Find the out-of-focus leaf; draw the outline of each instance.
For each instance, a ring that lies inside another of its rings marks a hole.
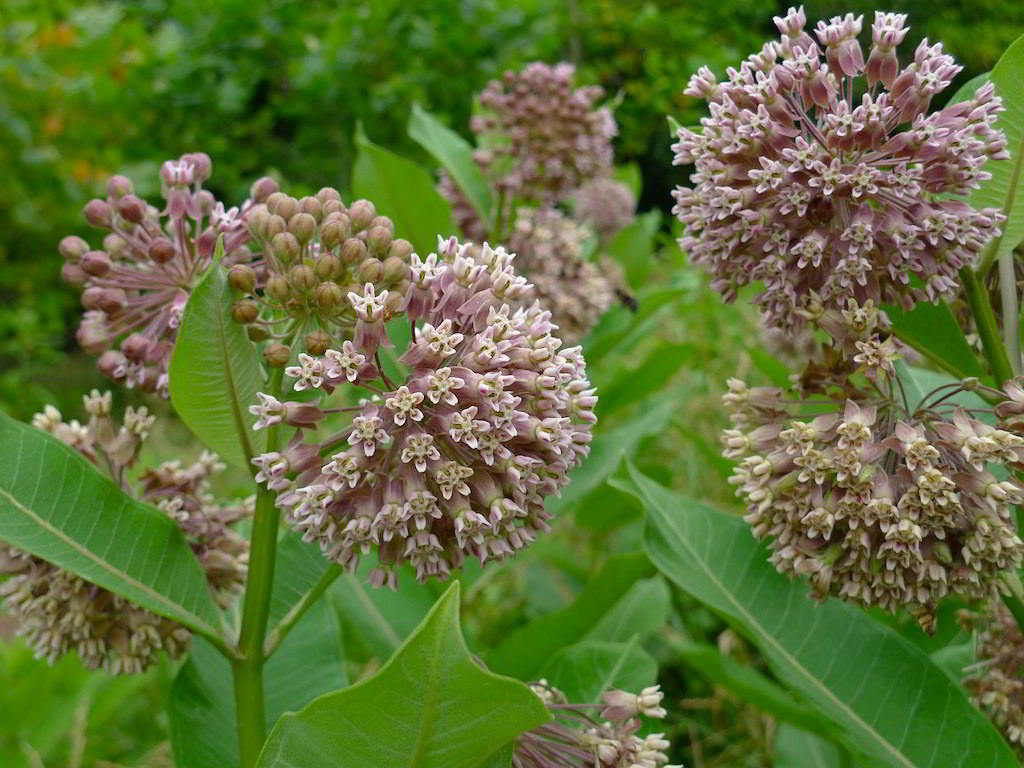
[[[128,496],[79,453],[43,431],[15,421],[0,412],[0,539],[188,627],[213,635],[219,634],[220,619],[201,567],[174,521],[159,511]]]
[[[627,163],[627,164],[616,166],[613,173],[613,177],[618,181],[626,185],[630,190],[635,198],[639,198],[642,190],[642,173],[639,166],[635,163]]]
[[[653,631],[664,624],[668,617],[671,599],[668,587],[662,578],[657,577],[636,582],[596,624],[587,633],[587,638],[611,641],[624,641],[638,634],[642,635]]]
[[[548,658],[560,649],[585,639],[606,639],[591,634],[605,616],[616,608],[623,599],[628,597],[635,582],[651,575],[652,567],[645,557],[638,553],[611,556],[571,605],[561,610],[538,618],[527,624],[512,631],[507,638],[486,655],[488,666],[496,671],[526,680],[535,679]]]
[[[376,675],[348,688],[319,698],[297,714],[283,716],[273,730],[258,762],[259,768],[457,768],[478,768],[519,734],[548,721],[549,715],[541,700],[522,683],[484,670],[468,652],[459,627],[459,583],[454,582],[411,636]]]
[[[242,326],[232,320],[231,313],[232,295],[224,272],[219,263],[224,247],[218,241],[214,262],[197,285],[186,306],[170,363],[169,380],[171,400],[180,418],[207,447],[232,464],[247,471],[251,469],[249,458],[260,453],[265,440],[265,432],[252,430],[255,418],[247,409],[257,401],[256,395],[264,383],[264,373],[259,353]]]
[[[956,755],[955,766],[1012,766],[1016,762],[1007,744],[982,714],[970,704],[963,692],[918,648],[849,605],[832,599],[818,606],[808,599],[806,586],[781,575],[768,563],[766,548],[754,540],[744,522],[673,493],[630,467],[630,479],[615,484],[638,498],[648,512],[647,550],[660,570],[681,587],[731,621],[758,645],[776,675],[836,725],[842,742],[875,765],[908,768],[938,768],[950,765],[949,755]]]
[[[654,246],[655,236],[660,225],[661,211],[653,210],[639,215],[632,223],[615,234],[606,247],[607,254],[625,269],[628,288],[636,290],[645,285],[645,279],[654,264]]]
[[[974,663],[976,659],[975,650],[975,644],[972,639],[961,643],[949,645],[930,654],[932,661],[952,678],[957,684],[961,684],[964,677],[964,669]]]
[[[777,730],[774,748],[773,768],[842,768],[841,755],[839,747],[815,734],[803,730],[783,722]]]
[[[550,658],[544,666],[540,676],[565,694],[566,698],[573,703],[596,703],[602,692],[613,689],[637,692],[654,683],[657,673],[657,663],[639,644],[638,639],[635,635],[627,643],[587,640],[563,649]]]
[[[417,142],[437,160],[461,190],[482,220],[488,223],[492,222],[493,206],[490,187],[472,157],[473,148],[467,141],[442,123],[418,104],[414,104],[411,112],[407,130],[410,137]]]
[[[424,255],[436,249],[438,236],[447,237],[455,233],[450,204],[436,191],[432,177],[421,167],[370,141],[359,126],[355,138],[358,153],[353,170],[352,189],[354,196],[370,199],[375,205],[379,214],[390,217],[394,223],[397,237],[408,239],[419,254]]]
[[[208,643],[200,640],[195,642],[188,660],[179,672],[171,688],[169,707],[172,746],[176,768],[223,768],[239,764],[232,675],[230,663]],[[264,674],[267,728],[271,727],[283,713],[297,711],[318,696],[337,690],[346,684],[342,660],[342,649],[337,619],[328,601],[322,600],[313,605],[291,631],[265,666]]]

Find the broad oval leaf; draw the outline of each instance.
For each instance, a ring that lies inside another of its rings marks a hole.
[[[544,666],[541,677],[565,694],[570,703],[597,703],[601,693],[613,688],[633,692],[637,692],[655,682],[657,671],[657,662],[639,644],[639,639],[635,636],[625,643],[587,640],[563,649],[550,658]]]
[[[1024,36],[1021,36],[1007,48],[989,74],[989,79],[995,86],[997,95],[1002,98],[1005,111],[1000,115],[995,127],[1005,133],[1011,158],[1004,160],[987,162],[983,169],[992,174],[992,178],[981,183],[980,187],[969,196],[969,202],[976,208],[992,207],[1002,211],[1009,198],[1013,198],[1003,230],[999,253],[1008,253],[1024,240],[1024,192],[1019,188],[1024,180],[1021,172],[1024,165]]]
[[[47,433],[0,415],[0,539],[126,598],[154,612],[177,621],[201,633],[217,636],[220,619],[204,574],[177,525],[163,513],[128,496],[81,455]]]
[[[456,232],[449,203],[436,191],[432,177],[420,166],[371,142],[359,124],[354,138],[358,153],[353,169],[352,186],[353,194],[371,200],[375,205],[379,214],[390,217],[394,223],[397,236],[411,241],[417,253],[426,254],[436,249],[438,236],[448,237]]]
[[[767,550],[753,538],[745,522],[673,493],[630,467],[630,479],[615,484],[640,499],[648,513],[645,545],[656,566],[678,585],[734,623],[757,644],[779,678],[794,689],[837,726],[843,741],[875,766],[897,766],[901,768],[986,768],[1017,765],[1008,745],[985,717],[969,703],[963,691],[916,646],[851,606],[833,599],[817,606],[809,599],[806,585],[783,577],[767,561]]]
[[[255,418],[248,412],[264,382],[264,373],[259,353],[242,326],[231,318],[232,295],[224,271],[219,264],[222,246],[219,242],[214,262],[195,288],[186,306],[170,363],[169,384],[172,403],[180,418],[206,446],[232,465],[250,472],[250,458],[261,452],[266,432],[255,432],[252,428]]]
[[[376,675],[341,691],[320,697],[296,715],[284,715],[272,732],[258,762],[259,768],[433,768],[478,768],[519,734],[545,722],[550,718],[542,702],[523,683],[485,671],[468,652],[459,627],[459,585],[456,581],[437,602],[423,622]]]
[[[773,761],[774,768],[843,768],[844,763],[840,750],[836,745],[825,740],[818,736],[783,722],[777,730],[775,739]]]
[[[944,303],[919,302],[911,311],[904,311],[900,307],[888,305],[884,308],[892,323],[892,331],[901,340],[938,366],[960,377],[982,377],[984,373],[975,355],[968,344],[963,332],[953,316],[949,306]]]
[[[484,222],[492,222],[493,206],[490,187],[472,157],[473,148],[464,138],[443,124],[433,115],[424,110],[419,104],[414,104],[411,112],[407,130],[410,137],[430,153],[448,173]]]

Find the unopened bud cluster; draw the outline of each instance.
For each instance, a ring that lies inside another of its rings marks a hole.
[[[613,155],[611,141],[618,132],[610,108],[595,106],[603,91],[597,86],[574,87],[574,66],[567,63],[551,66],[535,61],[519,71],[507,71],[500,80],[491,81],[478,96],[483,113],[473,118],[471,128],[479,139],[474,158],[498,189],[515,198],[549,204],[563,198],[587,180],[600,174],[611,166]]]
[[[9,576],[0,585],[4,608],[17,622],[19,632],[39,657],[53,661],[68,653],[76,653],[87,667],[118,674],[139,673],[155,662],[161,651],[176,659],[186,652],[190,639],[189,630],[169,619],[158,616],[126,599],[28,553],[0,542],[0,572]],[[129,485],[125,475],[132,468],[155,419],[143,408],[127,408],[121,425],[111,419],[111,394],[94,392],[84,398],[89,419],[84,425],[76,420],[66,421],[52,405],[35,417],[32,424],[58,438],[110,473],[113,479],[137,497],[156,506],[176,522],[203,568],[214,597],[225,607],[241,589],[247,571],[248,543],[229,526],[251,512],[251,503],[218,505],[209,492],[209,478],[222,467],[213,455],[205,453],[191,466],[171,461],[145,471]],[[88,516],[88,507],[74,513]]]
[[[69,282],[83,286],[81,301],[86,310],[77,332],[78,341],[86,352],[99,356],[98,367],[106,375],[123,384],[167,396],[167,368],[186,302],[195,284],[209,266],[218,236],[225,236],[225,264],[249,258],[238,208],[227,210],[202,185],[211,176],[212,164],[207,154],[193,153],[163,164],[160,174],[164,204],[158,208],[135,196],[132,182],[124,176],[114,176],[107,182],[107,198],[91,200],[84,209],[85,218],[92,226],[108,231],[100,249],[92,249],[83,239],[73,236],[64,238],[58,247],[65,260],[62,274]]]
[[[570,704],[563,693],[543,679],[529,686],[544,702],[552,717],[551,721],[521,735],[517,740],[513,754],[512,765],[523,768],[682,768],[668,765],[670,743],[661,732],[638,736],[643,724],[641,718],[663,719],[667,712],[660,706],[663,695],[658,686],[651,686],[636,694],[611,689],[602,694],[603,708],[596,719],[591,713],[601,705]]]
[[[748,386],[736,379],[730,380],[725,402],[735,426],[724,433],[725,456],[740,460],[732,479],[747,506],[746,518],[758,537],[769,539],[774,565],[783,572],[807,575],[817,599],[831,595],[892,611],[905,608],[927,629],[933,628],[936,605],[947,593],[982,599],[992,594],[1001,575],[1020,566],[1024,545],[1018,536],[1011,507],[1024,501],[1024,488],[1001,468],[1024,468],[1024,389],[1011,382],[1004,392],[989,391],[1006,399],[992,412],[955,403],[962,392],[980,387],[976,379],[950,383],[927,393],[919,404],[908,404],[903,387],[888,363],[868,354],[863,365],[877,386],[857,391],[847,379],[846,398],[787,400],[780,389]]]
[[[964,684],[976,705],[987,713],[1013,747],[1018,757],[1024,761],[1024,651],[1024,633],[1011,613],[998,601],[991,601],[984,612],[977,614],[968,614],[963,617],[968,628],[975,629],[975,656],[979,659],[978,663],[965,670]]]
[[[533,286],[532,297],[551,312],[553,322],[558,326],[561,336],[569,341],[580,340],[595,325],[600,317],[615,302],[615,289],[608,269],[584,258],[584,245],[587,234],[578,224],[554,208],[520,208],[517,215],[515,226],[508,240],[509,248],[517,254],[516,266],[528,277]]]
[[[623,183],[606,176],[602,176],[587,181],[576,191],[574,197],[575,201],[574,214],[578,220],[593,227],[601,238],[608,238],[627,226],[634,220],[636,208],[636,199],[629,187]]]
[[[927,115],[929,106],[961,70],[940,46],[921,42],[908,65],[901,67],[896,50],[907,33],[904,14],[876,13],[867,59],[858,41],[863,19],[850,14],[819,23],[810,36],[802,8],[774,19],[782,37],[748,58],[721,83],[705,66],[690,81],[685,93],[709,102],[710,112],[699,131],[680,129],[674,163],[697,166],[690,187],[677,187],[675,212],[687,228],[680,247],[696,262],[712,272],[714,288],[731,301],[741,286],[758,281],[765,287],[756,299],[770,324],[788,329],[802,325],[812,296],[831,307],[840,308],[849,297],[904,305],[950,297],[958,288],[958,270],[975,263],[984,244],[998,231],[1003,215],[996,209],[975,210],[962,199],[991,175],[981,169],[987,158],[1008,158],[1005,136],[993,126],[1002,106],[990,83],[979,88],[973,97]]]
[[[391,293],[369,283],[347,295],[357,317],[353,338],[318,355],[303,354],[285,372],[296,390],[318,390],[326,395],[349,384],[375,394],[370,401],[354,408],[330,409],[315,401],[282,401],[264,393],[250,409],[258,418],[256,429],[283,423],[300,429],[285,449],[257,457],[258,480],[279,491],[278,502],[290,524],[318,543],[329,558],[352,570],[363,555],[377,554],[372,584],[395,586],[397,565],[411,563],[420,579],[445,577],[469,556],[484,562],[512,555],[549,526],[543,499],[568,483],[568,473],[588,453],[596,401],[579,347],[563,349],[547,313],[536,305],[516,310],[530,286],[512,270],[513,256],[500,248],[461,246],[452,238],[424,260],[414,254],[409,258],[410,285],[394,311]],[[394,381],[378,366],[378,350],[393,346],[386,321],[402,311],[412,325],[411,340],[397,359],[406,373]],[[332,412],[348,412],[352,419],[339,433],[314,441],[312,431]]]
[[[387,217],[378,215],[372,201],[357,200],[346,206],[337,190],[325,187],[315,195],[296,199],[276,190],[247,212],[246,221],[253,249],[263,258],[254,265],[237,265],[229,271],[229,281],[236,290],[247,295],[235,303],[233,310],[235,321],[245,324],[254,340],[270,339],[264,353],[270,365],[286,365],[293,352],[279,341],[295,324],[311,330],[297,340],[305,353],[319,355],[353,336],[359,315],[348,295],[362,293],[366,284],[389,297],[382,311],[391,314],[399,310],[409,287],[409,258],[413,249],[408,241],[395,237],[394,223]]]

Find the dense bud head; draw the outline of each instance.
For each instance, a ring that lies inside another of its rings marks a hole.
[[[114,175],[108,181],[106,187],[108,197],[117,200],[123,197],[134,193],[134,186],[131,180],[124,176],[120,175]]]
[[[289,361],[291,355],[291,351],[289,347],[280,343],[275,342],[269,344],[264,348],[263,353],[264,358],[269,366],[277,368],[285,366]]]
[[[272,213],[267,219],[264,225],[263,237],[268,240],[272,240],[280,234],[286,233],[287,227],[287,221],[282,217]]]
[[[90,276],[101,277],[107,274],[110,270],[112,265],[108,254],[104,251],[97,251],[89,251],[82,256],[80,263],[82,270]]]
[[[299,199],[299,211],[311,215],[318,224],[324,215],[322,202],[315,197],[309,196]]]
[[[138,333],[134,333],[127,336],[121,343],[121,351],[128,359],[134,362],[144,362],[153,345],[150,339],[143,335]]]
[[[322,280],[332,280],[340,277],[343,271],[343,266],[340,258],[333,253],[329,252],[320,256],[314,263],[314,270],[318,278]]]
[[[321,329],[318,329],[305,336],[303,341],[306,351],[312,355],[322,355],[327,351],[331,344],[331,336]]]
[[[291,217],[288,224],[288,231],[295,236],[299,243],[304,245],[311,240],[317,229],[317,222],[313,215],[303,212],[299,212]]]
[[[245,325],[252,323],[258,319],[260,314],[261,309],[259,303],[251,299],[242,299],[234,303],[232,307],[232,316],[235,322]]]
[[[374,204],[368,200],[360,199],[353,202],[348,210],[348,215],[350,219],[353,231],[358,232],[365,230],[370,226],[376,216],[376,210]]]
[[[246,219],[246,225],[249,231],[256,237],[267,238],[267,224],[271,215],[264,205],[260,205],[250,211]]]
[[[344,241],[340,251],[340,255],[343,262],[350,265],[362,262],[367,257],[368,253],[366,245],[360,240],[354,237],[350,237]]]
[[[162,237],[158,237],[151,242],[148,249],[148,255],[151,260],[158,264],[166,264],[175,258],[177,252],[170,240]]]
[[[247,326],[246,330],[248,338],[252,341],[258,343],[266,340],[270,334],[268,330],[263,326],[254,324]]]
[[[254,269],[247,264],[237,264],[228,269],[228,281],[233,289],[242,293],[252,293],[256,284],[256,274]]]
[[[96,308],[100,309],[108,315],[113,315],[124,310],[128,303],[128,297],[124,290],[117,288],[105,288],[100,291],[96,304]]]
[[[318,306],[328,310],[340,305],[345,300],[345,295],[340,286],[331,281],[325,281],[318,285],[314,292],[314,298]]]
[[[347,208],[341,200],[329,199],[324,201],[322,207],[322,214],[325,219],[328,215],[347,214]]]
[[[265,291],[266,295],[276,301],[283,304],[289,300],[292,296],[291,286],[287,278],[279,274],[273,274],[266,280]]]
[[[316,196],[318,200],[325,204],[329,201],[342,202],[342,197],[336,188],[324,187],[319,190]]]
[[[386,254],[392,243],[392,232],[386,227],[375,225],[368,230],[367,235],[367,245],[370,252],[379,258],[383,258]]]
[[[70,284],[77,285],[84,284],[88,277],[78,264],[71,262],[65,262],[61,268],[61,278]]]
[[[408,260],[397,256],[388,256],[382,263],[381,279],[385,282],[390,283],[397,283],[408,278],[410,274]]]
[[[332,214],[329,218],[324,221],[320,230],[321,242],[324,248],[330,249],[334,249],[350,236],[351,232],[351,225],[348,217],[344,214]]]
[[[273,206],[268,202],[268,208],[275,214],[282,217],[286,222],[291,220],[299,211],[299,205],[298,200],[290,196],[281,194],[283,195],[275,199]]]
[[[133,194],[126,194],[118,201],[117,206],[118,212],[121,217],[127,221],[135,223],[141,223],[145,217],[146,211],[146,206],[144,202]]]
[[[609,237],[630,224],[634,219],[636,207],[636,200],[630,188],[623,183],[607,177],[602,177],[591,180],[579,188],[575,194],[575,215],[580,221],[590,224],[603,237]]]
[[[76,262],[89,250],[89,246],[82,238],[75,236],[68,236],[61,240],[58,247],[59,252],[64,259],[70,262]]]
[[[383,264],[377,259],[372,257],[368,257],[361,262],[356,272],[357,279],[363,283],[374,283],[378,282],[382,279],[383,271]]]
[[[306,293],[315,288],[318,282],[315,272],[311,267],[305,264],[298,264],[289,269],[289,279],[293,287],[302,293]]]
[[[195,183],[201,183],[207,180],[212,174],[212,160],[206,153],[198,152],[183,156],[182,159],[192,165],[193,169],[193,178]]]
[[[301,250],[301,246],[299,241],[293,233],[289,232],[282,232],[273,236],[271,240],[271,250],[274,256],[282,262],[288,264],[298,257]]]
[[[93,226],[100,228],[111,228],[113,221],[113,212],[111,207],[106,201],[98,199],[93,199],[86,204],[83,211],[86,221]]]
[[[392,241],[388,252],[388,256],[400,259],[404,263],[408,264],[410,256],[414,253],[414,248],[410,241],[400,238]]]
[[[265,203],[268,198],[273,194],[278,191],[279,187],[276,181],[269,177],[262,177],[252,184],[250,188],[250,197],[254,203]]]

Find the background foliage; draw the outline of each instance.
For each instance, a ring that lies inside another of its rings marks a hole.
[[[782,5],[749,0],[628,2],[578,0],[554,6],[541,0],[434,0],[430,3],[158,0],[95,3],[6,0],[0,9],[0,407],[22,420],[50,401],[76,414],[81,391],[102,383],[74,346],[75,298],[60,281],[56,242],[65,234],[86,232],[79,210],[113,172],[133,176],[141,195],[155,194],[159,162],[199,148],[215,159],[211,188],[224,199],[241,201],[251,181],[266,172],[279,176],[294,193],[330,185],[352,190],[359,122],[373,143],[432,168],[433,162],[405,130],[412,105],[418,103],[465,136],[474,92],[503,70],[535,59],[575,61],[582,81],[600,83],[618,104],[617,161],[637,164],[642,178],[641,210],[668,210],[670,188],[683,179],[670,164],[666,113],[687,125],[700,118],[695,104],[680,93],[688,77],[702,63],[719,72],[761,45]],[[694,766],[841,765],[845,758],[831,742],[832,728],[782,686],[788,679],[721,619],[660,577],[640,553],[645,536],[639,508],[631,497],[604,484],[626,454],[645,475],[715,506],[732,509],[727,463],[718,456],[720,390],[727,376],[784,384],[785,362],[764,351],[747,306],[723,307],[698,274],[684,266],[665,223],[653,238],[654,260],[632,265],[635,243],[624,242],[621,254],[640,302],[637,314],[614,308],[588,340],[588,359],[601,394],[601,425],[593,456],[560,502],[557,530],[511,564],[462,578],[463,624],[469,646],[500,672],[547,677],[571,689],[579,667],[627,658],[633,682],[648,679],[653,658],[666,691],[678,761]],[[12,640],[0,645],[0,764],[18,766],[169,766],[172,722],[161,712],[174,669],[118,681],[85,671],[72,659],[49,669]],[[343,577],[330,592],[347,658],[343,677],[355,681],[387,661],[443,591],[435,586],[372,593],[359,578]],[[961,81],[988,70],[1024,25],[1024,5],[1008,0],[915,0],[886,7],[910,13],[911,39],[940,40],[966,66]],[[919,656],[945,644],[895,620],[894,628]],[[870,14],[874,5],[828,1],[808,7],[813,19],[851,10]],[[181,427],[161,435],[157,453],[175,457],[187,439]],[[541,636],[549,659],[523,654]],[[190,676],[213,675],[196,656]]]

